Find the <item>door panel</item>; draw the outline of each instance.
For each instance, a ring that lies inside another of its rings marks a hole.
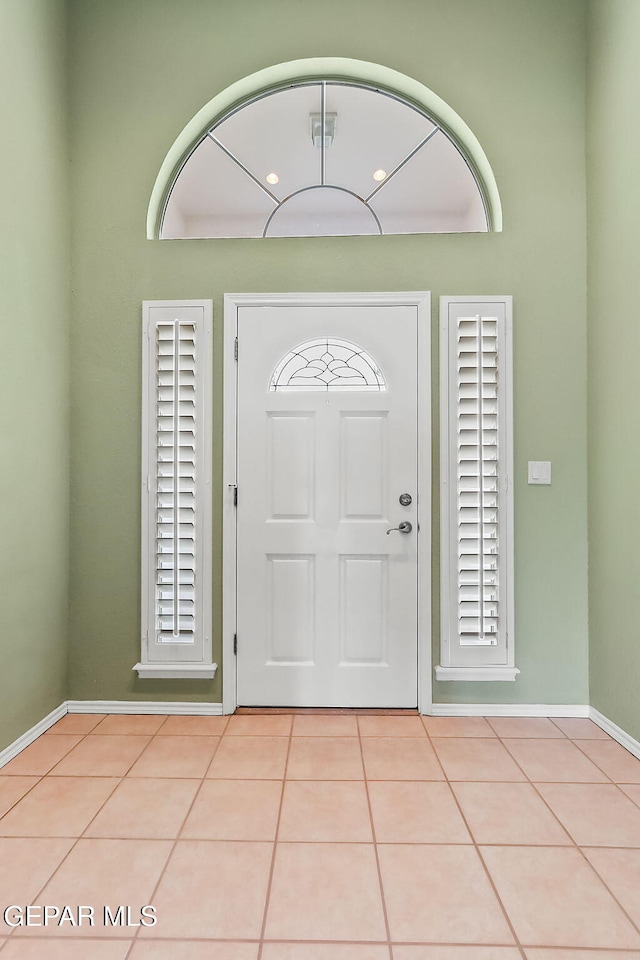
[[[387,664],[388,556],[340,556],[340,591],[339,595],[341,664]]]
[[[315,417],[306,413],[295,415],[289,413],[267,412],[267,471],[270,509],[267,520],[309,520],[313,519],[315,494],[314,488],[315,466]]]
[[[342,503],[341,520],[383,519],[386,501],[386,470],[387,446],[386,441],[387,411],[364,415],[360,413],[343,413],[341,417],[341,487]]]
[[[330,306],[241,306],[238,311],[237,576],[238,703],[243,705],[413,707],[417,700],[417,312],[415,306]],[[273,376],[291,351],[293,359],[283,368],[293,388],[282,388],[283,374],[274,390]],[[411,534],[386,531],[408,520],[414,525]],[[309,353],[299,346],[314,339],[328,344]],[[408,491],[413,503],[403,507],[397,498]],[[367,353],[350,356],[349,341]],[[370,377],[371,357],[377,366]]]
[[[268,637],[267,664],[303,663],[313,665],[315,658],[315,565],[313,556],[280,554],[267,556],[267,609],[266,626]]]

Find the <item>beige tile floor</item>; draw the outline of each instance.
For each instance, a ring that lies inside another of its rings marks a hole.
[[[0,907],[28,905],[93,906],[95,926],[9,926],[0,919],[0,960],[496,960],[640,960],[640,762],[588,720],[433,718],[412,716],[243,714],[228,718],[68,715],[0,771]],[[103,906],[131,906],[131,925],[104,926]],[[157,926],[138,926],[139,909],[148,903],[156,907]]]

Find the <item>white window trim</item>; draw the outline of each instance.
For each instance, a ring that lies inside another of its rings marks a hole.
[[[437,681],[514,681],[520,671],[515,667],[514,620],[513,475],[513,379],[512,296],[441,296],[440,301],[440,457],[441,491],[440,531],[441,625],[440,663],[434,668]],[[499,485],[499,521],[504,532],[505,546],[499,557],[501,580],[500,614],[506,627],[506,644],[503,664],[487,663],[487,652],[496,648],[479,646],[474,648],[473,663],[455,665],[455,651],[457,647],[457,615],[454,610],[458,603],[457,584],[453,582],[451,550],[457,550],[457,543],[453,541],[451,530],[452,514],[457,511],[457,480],[452,474],[451,443],[457,443],[457,437],[451,435],[450,416],[450,380],[453,360],[450,355],[449,322],[451,306],[455,304],[477,305],[481,308],[495,304],[503,308],[505,317],[504,352],[500,362],[502,400],[504,404],[500,440]]]
[[[163,301],[144,301],[142,341],[143,367],[142,382],[142,593],[142,635],[141,660],[133,668],[141,678],[213,679],[218,666],[212,662],[212,553],[211,438],[212,416],[212,300]],[[192,659],[158,659],[152,638],[155,632],[156,489],[154,480],[156,456],[156,384],[155,379],[156,361],[154,329],[157,322],[182,319],[195,323],[197,329],[196,370],[199,421],[196,441],[199,445],[196,470],[196,538],[197,560],[196,615],[199,625]]]

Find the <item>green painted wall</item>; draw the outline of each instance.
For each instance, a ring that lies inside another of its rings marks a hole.
[[[72,155],[73,159],[72,521],[70,697],[77,698],[220,699],[221,682],[138,681],[130,668],[139,659],[140,307],[143,298],[213,297],[215,370],[214,481],[220,492],[222,294],[234,291],[429,289],[434,294],[513,294],[515,306],[515,382],[517,661],[522,673],[515,684],[439,684],[435,699],[460,701],[587,702],[586,410],[586,224],[584,130],[585,9],[582,0],[403,0],[391,5],[381,0],[325,0],[321,8],[310,0],[246,0],[234,4],[217,0],[71,0]],[[297,240],[156,242],[145,240],[146,207],[158,169],[175,136],[200,107],[229,84],[272,63],[313,56],[343,56],[380,63],[419,79],[449,103],[471,127],[489,156],[501,190],[505,227],[503,234]],[[214,503],[215,657],[220,660],[220,496]],[[555,479],[551,488],[526,486],[526,459],[552,459]]]
[[[640,626],[637,614],[640,577],[640,511],[637,504],[640,487],[639,375],[640,337],[637,296],[640,261],[640,132],[637,121],[640,80],[640,4],[635,0],[591,0],[589,11],[588,185],[589,263],[589,422],[590,664],[591,704],[635,737],[640,738]]]
[[[2,212],[0,219],[0,322],[2,331],[0,355],[0,544],[0,750],[62,702],[66,693],[68,549],[68,467],[69,229],[66,106],[66,24],[64,3],[53,0],[0,0],[0,100]]]

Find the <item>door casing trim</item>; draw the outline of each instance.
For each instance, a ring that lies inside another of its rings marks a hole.
[[[409,292],[224,294],[223,370],[223,632],[222,655],[223,691],[223,714],[233,713],[237,705],[236,680],[237,672],[234,642],[237,621],[236,526],[236,509],[234,505],[234,491],[237,481],[237,365],[235,353],[239,308],[245,306],[413,306],[417,309],[418,373],[418,452],[418,526],[420,534],[418,541],[418,709],[420,713],[430,714],[432,705],[432,653],[431,630],[432,587],[431,576],[432,523],[431,436],[431,295],[428,291]]]

